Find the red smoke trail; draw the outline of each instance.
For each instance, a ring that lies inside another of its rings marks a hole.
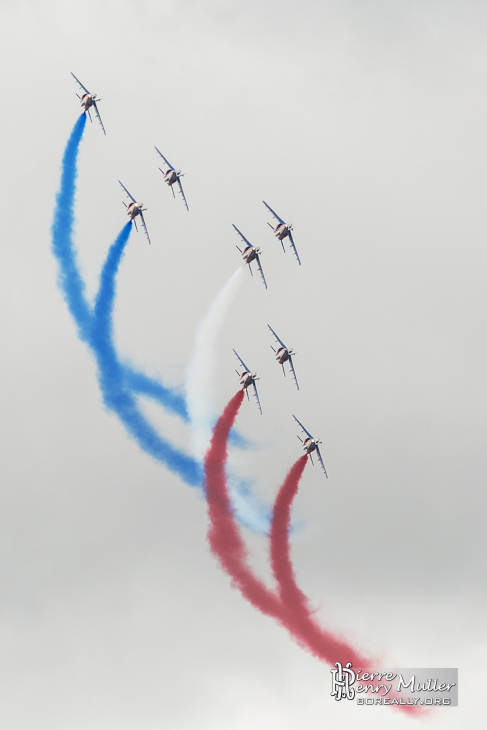
[[[218,559],[223,569],[232,578],[232,583],[252,605],[264,613],[273,617],[286,627],[297,642],[319,658],[332,663],[340,660],[345,664],[349,661],[370,667],[370,659],[367,663],[346,645],[322,634],[320,630],[309,618],[309,610],[305,614],[297,608],[294,601],[284,602],[282,597],[274,591],[270,590],[254,575],[247,562],[247,550],[234,516],[227,487],[225,468],[227,456],[227,446],[228,434],[234,423],[244,396],[243,391],[239,391],[230,401],[216,424],[209,450],[205,459],[205,482],[210,524],[208,535],[211,550]],[[285,483],[291,483],[291,495],[295,493],[306,462],[306,457],[302,457],[292,469]],[[306,599],[296,587],[302,599],[306,604]],[[284,530],[284,546],[288,540]]]
[[[311,616],[311,611],[307,599],[295,582],[293,568],[291,563],[289,538],[291,522],[291,508],[293,500],[297,493],[300,480],[307,462],[307,455],[302,455],[291,468],[278,494],[274,505],[270,536],[270,553],[272,569],[279,588],[279,594],[282,602],[290,607],[293,612]]]
[[[210,523],[208,538],[211,550],[218,559],[223,569],[232,578],[232,583],[250,603],[262,612],[278,620],[301,646],[308,649],[312,654],[332,665],[338,661],[345,665],[350,661],[355,668],[367,668],[377,666],[377,662],[361,656],[347,644],[325,631],[315,623],[307,599],[297,586],[290,558],[289,533],[291,506],[307,460],[306,456],[301,457],[291,468],[277,497],[271,531],[271,560],[274,573],[279,585],[279,593],[269,590],[253,573],[247,563],[247,550],[234,516],[227,487],[225,469],[226,464],[228,435],[233,425],[244,397],[243,391],[239,391],[230,401],[217,422],[205,461],[205,483]],[[408,713],[418,714],[418,706],[391,705]],[[370,683],[376,686],[380,682],[376,680]]]
[[[279,619],[282,609],[281,602],[275,593],[271,591],[258,579],[254,575],[247,564],[247,551],[237,524],[233,517],[233,512],[227,489],[225,467],[227,456],[227,443],[229,432],[232,427],[244,397],[244,391],[239,391],[230,401],[216,424],[209,450],[205,459],[205,482],[210,524],[208,535],[211,550],[218,559],[224,571],[231,577],[233,585],[257,608],[267,614]]]
[[[375,662],[360,655],[347,644],[322,629],[316,624],[306,597],[299,588],[296,582],[290,556],[289,534],[291,517],[291,506],[307,461],[307,456],[303,455],[297,460],[288,473],[276,499],[274,507],[270,538],[270,550],[272,569],[279,587],[279,595],[282,605],[291,611],[298,631],[303,636],[315,655],[332,665],[338,661],[345,665],[350,660],[354,666],[371,667]]]
[[[306,639],[306,643],[312,646],[315,654],[333,666],[338,660],[344,667],[347,662],[352,662],[353,667],[367,669],[380,666],[378,661],[365,658],[357,654],[351,647],[337,639],[317,625],[307,598],[297,585],[290,554],[289,538],[291,521],[291,507],[298,490],[300,480],[307,461],[307,456],[305,455],[298,459],[289,471],[275,501],[270,536],[270,550],[272,570],[278,584],[279,596],[283,605],[295,615],[301,636]],[[409,714],[424,714],[424,710],[418,706],[404,705],[390,705]],[[381,681],[373,680],[364,683],[377,686]],[[388,697],[400,697],[396,693],[390,692]]]

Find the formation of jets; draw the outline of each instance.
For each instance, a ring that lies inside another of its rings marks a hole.
[[[262,414],[262,409],[258,393],[256,382],[259,379],[256,372],[252,372],[239,355],[234,348],[233,351],[241,367],[240,370],[235,370],[238,376],[241,390],[245,391],[248,400],[250,400],[248,391],[248,387],[252,386],[255,400],[260,413]],[[270,345],[275,354],[275,359],[282,367],[285,376],[284,362],[288,362],[296,388],[299,390],[299,387],[292,358],[296,354],[290,347],[289,349],[268,324],[267,326],[274,337],[278,345],[277,349]],[[293,414],[293,417],[307,437],[303,440],[298,435],[298,438],[301,442],[304,453],[308,455],[311,462],[313,464],[312,452],[315,452],[318,461],[327,479],[328,477],[319,446],[323,442],[312,435]]]
[[[293,227],[291,223],[286,223],[266,202],[262,201],[277,223],[275,225],[268,223],[280,243],[285,253],[284,239],[288,238],[292,250],[299,264],[301,263],[292,234]],[[248,265],[251,275],[253,275],[251,264],[255,262],[263,283],[267,290],[267,285],[260,259],[260,248],[253,246],[236,226],[232,224],[234,229],[242,241],[244,248],[236,247],[240,253],[244,262]],[[299,387],[292,358],[296,354],[291,348],[287,347],[272,328],[268,325],[269,329],[276,341],[277,349],[270,345],[275,354],[275,359],[282,367],[284,376],[286,375],[284,364],[288,362],[292,378],[298,391]],[[257,374],[249,369],[235,350],[233,351],[241,367],[237,372],[241,389],[246,393],[249,400],[248,388],[252,386],[255,400],[261,415],[262,410],[256,384],[258,379]],[[143,207],[143,203],[137,201],[119,179],[121,186],[130,202],[125,204],[127,214],[137,230],[137,217],[149,244],[151,243],[143,213],[148,209]],[[183,173],[172,166],[165,156],[155,147],[157,153],[167,166],[166,170],[159,168],[166,183],[170,188],[175,199],[174,184],[178,186],[185,208],[189,211],[181,180]],[[97,105],[101,100],[84,86],[72,72],[71,74],[83,92],[81,96],[77,94],[84,111],[92,121],[90,109],[92,109],[105,135],[106,133]],[[326,476],[328,477],[319,448],[320,440],[313,437],[294,415],[295,420],[306,436],[304,440],[299,437],[303,449],[313,464],[312,453],[314,451],[318,461]]]
[[[125,193],[130,200],[130,203],[124,203],[130,220],[134,223],[134,226],[138,231],[136,218],[140,216],[140,223],[144,233],[149,243],[151,242],[144,217],[142,213],[148,209],[135,199],[119,179],[119,182]],[[92,122],[90,110],[92,108],[100,124],[104,134],[106,133],[97,105],[100,100],[96,94],[90,92],[71,71],[71,74],[83,92],[81,96],[77,94],[84,111]],[[165,171],[159,168],[163,175],[165,181],[171,188],[175,197],[173,186],[177,182],[185,207],[189,212],[189,209],[180,179],[182,175],[181,171],[174,168],[159,150],[155,147],[156,151],[164,161],[169,168]]]
[[[287,238],[299,264],[301,263],[291,231],[293,227],[291,223],[287,223],[263,200],[265,206],[278,223],[274,226],[269,223],[275,235],[281,243],[284,253],[285,249],[283,241]],[[155,147],[156,152],[162,159],[167,167],[166,170],[159,168],[167,185],[171,188],[174,198],[176,198],[173,185],[177,185],[187,212],[189,208],[181,182],[182,172],[173,166],[157,147]],[[101,100],[95,93],[91,93],[71,71],[72,76],[82,91],[82,95],[77,94],[84,111],[92,122],[90,109],[93,110],[104,134],[106,133],[97,105]],[[242,240],[244,246],[243,250],[237,246],[245,263],[249,266],[250,273],[252,274],[251,262],[255,261],[262,281],[267,290],[267,284],[260,260],[260,249],[253,246],[234,224],[233,227]],[[140,215],[141,226],[150,244],[150,239],[145,221],[142,214],[146,209],[134,199],[125,186],[119,181],[131,202],[126,206],[128,214],[136,229],[137,227],[135,218]]]
[[[242,240],[244,247],[243,251],[239,246],[235,246],[240,252],[244,261],[248,264],[251,275],[252,275],[251,261],[255,261],[266,290],[267,286],[259,256],[261,252],[259,248],[254,247],[235,225],[231,224]],[[269,223],[267,224],[273,229],[275,236],[280,240],[284,253],[285,249],[283,239],[289,237],[290,244],[299,264],[301,263],[294,241],[291,231],[293,227],[291,223],[287,224],[270,207],[264,200],[264,204],[278,222],[275,227]]]

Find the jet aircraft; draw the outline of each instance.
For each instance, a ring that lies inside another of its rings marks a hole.
[[[234,349],[233,351],[241,365],[244,370],[241,374],[237,369],[236,372],[239,377],[241,390],[245,390],[247,395],[248,400],[250,400],[247,388],[252,384],[254,391],[254,395],[260,412],[262,415],[262,411],[260,402],[255,381],[258,379],[256,373],[252,373]]]
[[[93,107],[96,116],[102,128],[104,134],[107,135],[99,113],[97,106],[97,102],[101,101],[96,94],[91,94],[88,90],[71,71],[71,74],[75,80],[79,85],[84,92],[81,97],[78,93],[77,95],[85,112],[89,116],[91,123],[92,121],[90,111],[89,112],[90,107]]]
[[[285,250],[283,240],[284,238],[289,237],[291,247],[296,257],[299,264],[301,265],[300,259],[293,239],[291,231],[293,227],[291,223],[286,224],[285,221],[276,214],[265,201],[262,201],[266,207],[278,222],[275,227],[270,223],[267,224],[273,229],[275,235],[281,243],[284,252]]]
[[[177,182],[179,187],[180,193],[184,202],[186,208],[189,212],[189,208],[185,197],[180,179],[183,175],[180,170],[176,171],[176,170],[155,146],[156,151],[168,166],[170,168],[165,172],[160,168],[159,168],[164,177],[165,182],[170,186],[173,193],[173,197],[175,197],[174,189],[172,186]]]
[[[240,252],[244,261],[248,264],[251,275],[253,275],[251,266],[251,262],[255,260],[265,287],[267,290],[267,286],[260,261],[259,255],[260,253],[260,248],[254,248],[234,224],[231,224],[244,243],[245,247],[243,251],[240,247],[236,246]]]
[[[298,424],[306,435],[307,437],[304,441],[298,436],[299,440],[302,442],[302,446],[303,450],[309,457],[313,465],[313,460],[311,454],[314,451],[316,451],[316,455],[319,462],[325,474],[326,478],[328,477],[321,454],[319,449],[319,445],[323,442],[318,439],[314,439],[313,437],[295,416],[293,414],[293,417]]]
[[[143,211],[147,211],[147,208],[143,208],[143,203],[137,203],[137,202],[125,187],[120,180],[118,181],[125,192],[132,202],[129,204],[123,203],[127,209],[127,213],[134,224],[136,230],[138,230],[135,218],[140,215],[141,220],[141,224],[145,234],[148,240],[149,244],[151,243],[143,215]]]
[[[292,373],[293,379],[298,390],[299,390],[299,387],[294,368],[292,360],[292,355],[296,354],[291,348],[287,348],[274,331],[268,323],[268,327],[275,338],[279,346],[277,350],[271,345],[271,349],[274,351],[276,360],[282,366],[283,374],[285,375],[284,363],[289,360],[290,369]]]

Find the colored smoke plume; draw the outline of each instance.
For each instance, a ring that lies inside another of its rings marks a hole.
[[[195,486],[201,483],[200,470],[195,460],[175,449],[171,444],[164,440],[148,422],[142,413],[131,391],[126,387],[123,370],[118,360],[113,341],[113,306],[115,298],[115,278],[132,229],[130,221],[124,227],[110,249],[101,274],[99,287],[94,309],[91,336],[91,344],[96,357],[99,370],[99,382],[105,404],[110,410],[114,411],[143,450],[154,458],[164,463],[169,469],[183,478],[186,483]]]
[[[79,271],[76,254],[73,244],[74,218],[74,206],[77,172],[77,161],[79,149],[86,123],[86,116],[83,112],[76,122],[66,145],[62,161],[60,187],[57,195],[51,232],[52,238],[52,250],[59,264],[59,271],[58,280],[70,312],[77,326],[80,338],[85,341],[88,339],[91,319],[91,311],[85,296],[85,285]]]
[[[240,266],[229,278],[217,294],[197,328],[192,356],[187,369],[186,384],[187,404],[192,441],[193,453],[198,462],[202,462],[210,442],[215,421],[214,392],[214,377],[217,365],[216,352],[218,338],[229,309],[241,283],[243,275],[243,266]],[[236,480],[230,480],[231,502],[240,523],[257,533],[267,533],[270,522],[270,509],[256,498],[248,486],[240,483]],[[244,448],[247,444],[240,434],[232,431],[229,437],[232,443]]]
[[[316,623],[307,599],[296,583],[290,556],[289,534],[292,502],[297,492],[307,459],[306,455],[301,456],[290,469],[276,499],[270,537],[270,550],[272,569],[278,585],[278,591],[271,591],[253,572],[248,564],[246,547],[239,528],[234,518],[225,475],[228,437],[244,397],[243,391],[239,391],[229,402],[217,422],[205,461],[205,482],[209,519],[208,539],[211,550],[230,579],[232,583],[252,605],[265,614],[271,616],[281,623],[301,646],[318,658],[331,665],[340,662],[345,666],[349,661],[357,668],[378,666],[378,662],[360,654],[349,644],[323,629]],[[399,704],[398,708],[409,714],[418,714],[418,707]]]
[[[187,369],[186,385],[187,403],[193,446],[193,453],[198,460],[202,460],[210,442],[215,415],[214,410],[214,375],[216,367],[216,351],[217,339],[229,308],[241,283],[243,270],[241,265],[225,283],[212,302],[210,308],[199,324],[196,332],[192,356]]]

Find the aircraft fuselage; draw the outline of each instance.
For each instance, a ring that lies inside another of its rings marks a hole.
[[[177,181],[178,177],[175,171],[170,169],[165,173],[164,174],[164,179],[169,186],[173,185],[173,184]]]
[[[276,352],[275,357],[279,364],[281,364],[281,365],[285,362],[289,360],[289,352],[287,348],[280,347]]]
[[[129,216],[132,221],[136,216],[140,214],[143,204],[141,203],[135,203],[131,202],[127,207],[127,213]]]
[[[253,382],[253,379],[252,374],[246,371],[241,374],[240,379],[240,385],[242,390],[244,390],[250,386]]]
[[[242,253],[242,256],[244,260],[247,264],[250,264],[256,257],[256,253],[257,253],[255,248],[250,246],[251,247],[246,247]]]
[[[316,442],[314,439],[308,438],[303,441],[303,449],[308,456],[310,453],[316,449]]]
[[[285,237],[289,235],[289,228],[287,224],[279,224],[275,227],[274,231],[275,235],[278,239],[282,241]]]
[[[92,106],[94,102],[92,96],[89,94],[84,93],[86,94],[83,94],[80,101],[81,105],[84,109],[86,111]]]

